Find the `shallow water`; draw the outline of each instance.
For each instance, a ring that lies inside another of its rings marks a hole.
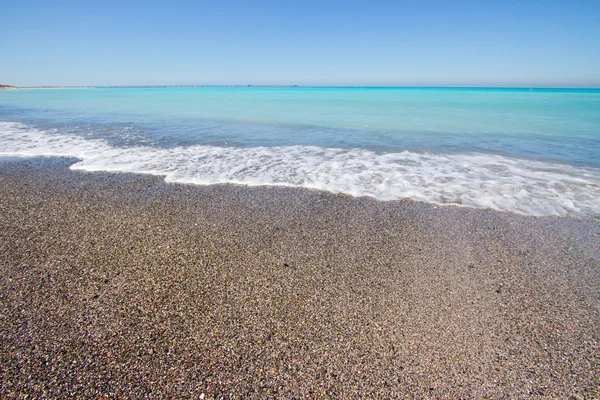
[[[600,210],[600,90],[530,89],[396,88],[265,87],[178,87],[170,88],[103,88],[0,91],[0,155],[57,155],[81,158],[73,169],[137,172],[164,175],[168,181],[200,184],[229,183],[309,187],[387,200],[409,198],[428,202],[505,210],[526,214],[598,217]]]

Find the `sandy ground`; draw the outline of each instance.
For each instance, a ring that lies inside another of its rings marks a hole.
[[[303,189],[251,188],[228,185],[201,187],[165,184],[159,177],[69,171],[69,160],[32,160],[0,163],[0,389],[2,397],[163,398],[167,397],[284,398],[600,398],[600,222],[552,218],[533,218],[486,210],[434,206],[410,201],[385,202]]]

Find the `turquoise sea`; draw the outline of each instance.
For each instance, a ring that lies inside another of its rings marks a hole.
[[[70,156],[81,160],[71,168],[80,170],[148,173],[164,176],[167,181],[197,184],[225,183],[305,187],[388,200],[407,198],[437,204],[489,208],[539,216],[600,217],[600,89],[401,88],[377,87],[153,87],[145,88],[0,89],[0,156]]]

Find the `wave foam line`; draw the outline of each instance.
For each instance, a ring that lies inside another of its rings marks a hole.
[[[194,146],[165,149],[144,146],[124,148],[114,147],[99,139],[85,139],[77,136],[43,131],[14,122],[0,122],[0,154],[27,156],[56,156],[75,157],[82,160],[70,167],[75,170],[144,173],[164,176],[166,181],[204,185],[223,183],[232,183],[254,186],[273,185],[311,188],[346,193],[355,196],[371,196],[381,200],[395,200],[404,198],[444,205],[458,205],[507,211],[536,216],[600,216],[600,169],[579,167],[540,161],[524,160],[489,154],[435,154],[408,152],[381,154],[362,149],[340,149],[300,146],[243,148],[208,146]]]

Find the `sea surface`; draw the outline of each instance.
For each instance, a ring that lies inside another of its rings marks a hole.
[[[436,204],[488,208],[537,216],[566,216],[600,219],[600,89],[383,88],[379,87],[154,87],[132,88],[26,89],[0,90],[0,156],[65,156],[79,158],[72,170],[131,172],[164,176],[166,181],[205,185],[223,183],[303,187],[377,198],[385,201],[407,198]]]

